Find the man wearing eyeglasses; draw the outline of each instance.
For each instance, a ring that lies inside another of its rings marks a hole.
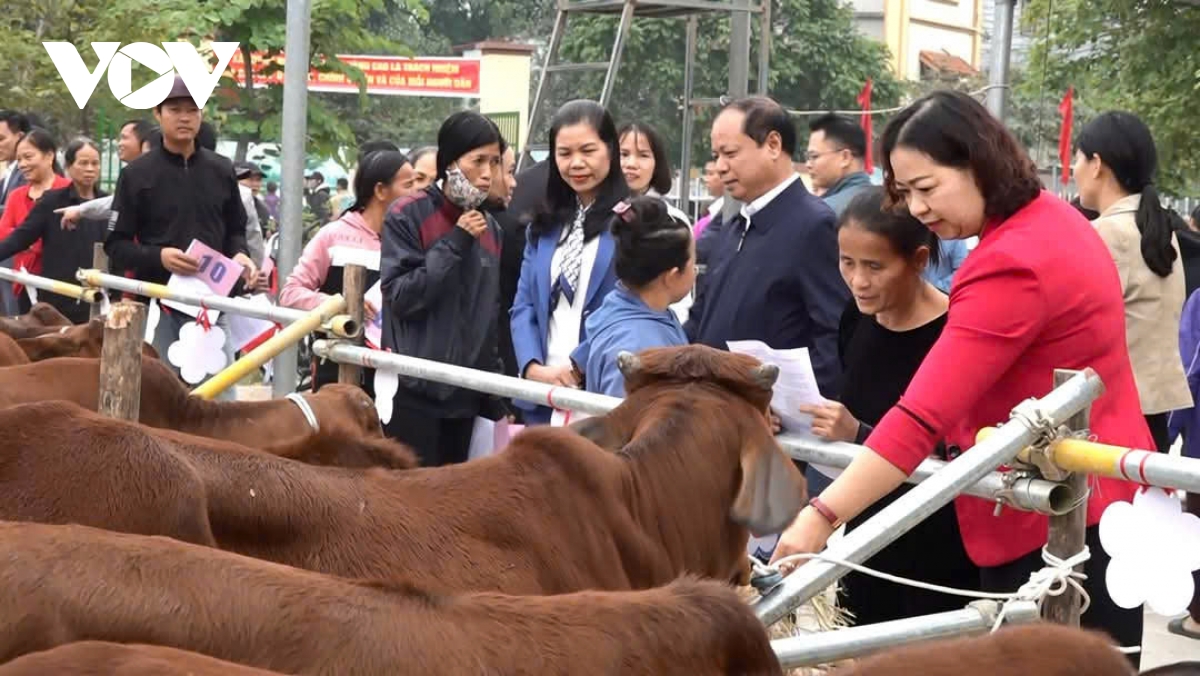
[[[827,114],[817,118],[810,123],[810,135],[805,156],[806,166],[815,189],[838,216],[858,192],[871,185],[870,177],[864,172],[864,159],[866,151],[865,133],[857,123],[849,118],[833,114]]]

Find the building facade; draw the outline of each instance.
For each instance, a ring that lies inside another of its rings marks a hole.
[[[859,29],[865,34],[886,44],[891,52],[893,70],[900,78],[916,80],[947,71],[962,75],[964,70],[980,71],[983,63],[984,6],[993,0],[851,0]]]

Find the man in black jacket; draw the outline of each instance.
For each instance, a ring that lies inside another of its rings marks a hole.
[[[193,275],[199,271],[199,261],[184,252],[195,239],[233,259],[244,267],[243,279],[250,282],[258,272],[248,253],[246,242],[246,216],[231,161],[195,143],[203,115],[178,75],[169,95],[154,111],[162,132],[162,144],[130,163],[119,175],[105,247],[114,271],[133,270],[137,279],[165,284],[172,274]],[[161,306],[161,315],[152,342],[165,361],[170,344],[177,342],[180,328],[193,318]],[[227,359],[232,362],[233,352],[227,339],[225,347]],[[227,316],[222,314],[216,324],[227,326]]]

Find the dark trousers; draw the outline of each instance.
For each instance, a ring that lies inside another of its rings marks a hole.
[[[440,419],[429,416],[428,411],[404,407],[397,398],[390,421],[383,427],[386,436],[406,444],[417,454],[421,467],[433,467],[465,462],[468,456],[475,419]]]
[[[1195,585],[1196,592],[1189,607],[1189,613],[1193,621],[1200,623],[1200,570],[1195,570],[1192,574]],[[1187,512],[1200,517],[1200,494],[1188,494],[1186,501]]]
[[[1089,578],[1082,583],[1091,600],[1090,608],[1081,616],[1081,625],[1086,628],[1104,631],[1118,644],[1123,647],[1140,646],[1143,640],[1143,608],[1124,609],[1117,606],[1109,597],[1105,584],[1105,575],[1110,559],[1101,546],[1098,525],[1086,529],[1086,541],[1091,557],[1084,565],[1084,572]],[[980,577],[983,591],[1001,593],[1014,591],[1027,582],[1031,573],[1044,567],[1040,549],[1014,561],[997,567],[982,568]],[[1127,655],[1135,668],[1140,667],[1140,654]]]
[[[1153,438],[1155,448],[1146,450],[1156,450],[1160,452],[1167,453],[1170,449],[1170,445],[1168,429],[1168,413],[1159,413],[1144,416]]]

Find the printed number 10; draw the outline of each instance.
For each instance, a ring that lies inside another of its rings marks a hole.
[[[212,266],[212,271],[207,273],[208,278],[214,283],[220,283],[224,277],[227,271],[226,267],[221,261]],[[213,257],[209,255],[202,255],[198,272],[201,274],[205,274],[209,267],[213,262]]]

